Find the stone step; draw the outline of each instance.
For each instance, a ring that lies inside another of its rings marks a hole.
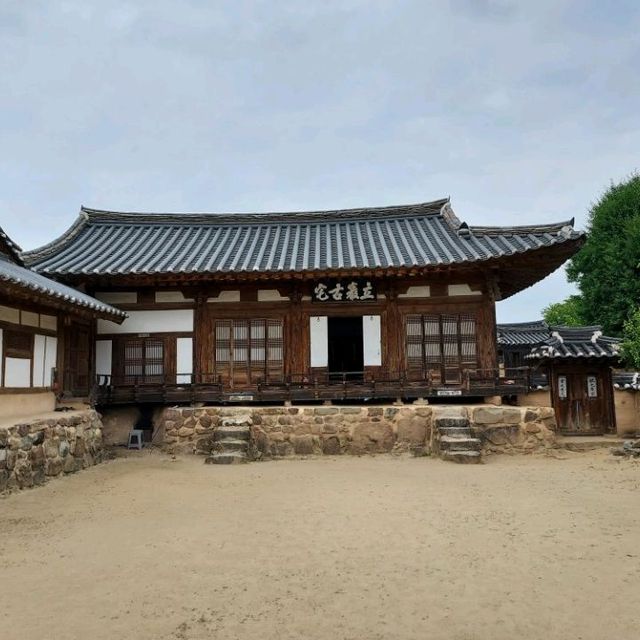
[[[442,451],[481,451],[481,440],[477,438],[469,437],[464,438],[460,437],[453,437],[443,436],[440,440],[440,447]]]
[[[441,459],[463,464],[477,464],[481,463],[481,453],[478,451],[449,451],[445,450],[440,453]]]
[[[445,428],[469,428],[469,421],[467,418],[457,417],[453,417],[441,416],[434,419],[434,424],[439,430]]]
[[[247,463],[248,459],[246,454],[238,451],[232,452],[218,452],[213,454],[205,459],[205,464],[240,464]]]
[[[473,437],[473,433],[471,429],[467,426],[468,427],[451,427],[439,428],[439,433],[441,437],[447,436],[448,437]]]
[[[249,441],[245,439],[224,438],[220,440],[216,440],[213,446],[216,451],[227,451],[229,452],[238,451],[247,452],[249,445]]]
[[[222,440],[228,438],[242,440],[250,440],[250,427],[246,426],[221,426],[216,428],[213,435],[213,440]]]
[[[241,415],[231,416],[226,416],[221,419],[221,425],[226,427],[241,426],[248,426],[252,423],[250,415],[245,414]]]

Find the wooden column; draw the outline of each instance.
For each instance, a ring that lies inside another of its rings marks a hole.
[[[212,372],[212,361],[213,337],[206,307],[207,295],[204,293],[197,293],[194,297],[194,319],[193,342],[193,373],[195,382],[204,382],[211,381],[207,378]]]
[[[492,279],[487,282],[486,292],[478,309],[477,320],[478,346],[478,352],[479,368],[484,369],[498,369],[497,342],[497,334],[495,304],[496,300],[496,290],[494,281]]]
[[[289,295],[291,303],[289,309],[285,322],[285,329],[284,334],[285,338],[284,353],[285,361],[284,363],[285,375],[300,374],[307,374],[307,364],[309,359],[308,352],[308,336],[309,328],[305,322],[305,315],[303,311],[302,302],[303,293],[301,289],[296,286]]]
[[[405,331],[402,325],[402,317],[398,305],[398,293],[395,284],[389,283],[385,290],[386,299],[385,302],[384,321],[385,327],[383,333],[384,342],[382,351],[383,357],[382,365],[384,370],[394,375],[404,371],[404,339]]]

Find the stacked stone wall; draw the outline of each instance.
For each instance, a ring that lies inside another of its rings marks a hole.
[[[102,425],[99,414],[91,409],[44,419],[34,419],[9,426],[0,427],[0,493],[44,484],[48,478],[75,472],[98,463],[103,460]]]
[[[435,417],[443,415],[454,415],[468,419],[474,434],[481,439],[484,453],[506,453],[529,452],[555,446],[555,421],[553,410],[548,407],[508,407],[484,405],[469,406],[425,405],[388,406],[222,407],[184,408],[178,407],[164,410],[159,418],[164,434],[164,446],[172,452],[211,455],[214,445],[214,434],[223,417],[245,415],[251,426],[253,458],[275,458],[302,455],[364,454],[398,452],[431,453],[437,434],[433,427]]]

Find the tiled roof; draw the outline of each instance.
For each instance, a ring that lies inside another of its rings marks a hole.
[[[497,325],[497,336],[498,344],[503,347],[518,346],[524,347],[537,345],[549,338],[550,334],[547,324],[543,321],[533,321],[520,323],[500,324]]]
[[[613,383],[615,388],[629,390],[640,391],[640,372],[614,371],[613,374]]]
[[[72,288],[54,281],[42,275],[11,261],[4,255],[0,253],[0,287],[4,282],[28,291],[37,293],[46,299],[50,299],[73,306],[89,309],[99,316],[103,316],[121,323],[127,317],[126,313]]]
[[[0,226],[0,245],[4,245],[8,253],[13,259],[17,264],[23,264],[23,261],[21,257],[21,249],[4,231]]]
[[[565,244],[559,264],[583,242],[584,233],[573,230],[573,220],[554,224],[519,227],[471,227],[457,219],[447,199],[422,204],[313,212],[254,214],[165,214],[119,213],[83,208],[75,224],[59,239],[37,250],[24,253],[25,260],[40,272],[61,275],[186,274],[314,273],[331,270],[386,269],[481,263],[492,259],[530,252],[542,248]]]
[[[537,346],[533,347],[527,359],[567,359],[606,358],[613,359],[619,356],[620,341],[618,338],[607,337],[602,335],[601,326],[576,327],[550,326],[549,330],[551,335],[547,340]]]

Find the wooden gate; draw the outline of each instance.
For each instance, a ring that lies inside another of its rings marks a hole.
[[[566,435],[601,435],[615,430],[615,418],[611,375],[608,367],[582,367],[577,365],[573,367],[562,367],[554,368],[552,376],[552,384],[553,402],[559,431]]]

